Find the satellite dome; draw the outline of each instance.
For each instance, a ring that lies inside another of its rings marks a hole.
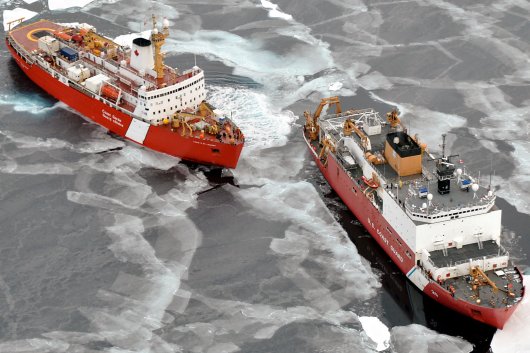
[[[163,27],[165,27],[165,28],[169,27],[169,22],[167,18],[164,18],[163,23]]]
[[[399,144],[399,137],[395,136],[393,140],[394,144]]]
[[[473,191],[473,192],[477,192],[479,189],[479,185],[475,183],[473,183],[471,187]]]
[[[157,33],[158,35],[158,29],[156,28],[155,27],[152,31],[152,33],[156,35]]]
[[[461,168],[458,168],[456,171],[457,175],[462,175],[463,172]]]
[[[433,197],[433,194],[429,193],[427,196],[427,199],[430,201],[432,201]]]

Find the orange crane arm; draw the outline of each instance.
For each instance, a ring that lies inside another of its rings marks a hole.
[[[336,113],[336,114],[340,114],[342,112],[341,107],[340,101],[338,97],[336,96],[332,97],[322,98],[322,99],[318,107],[313,116],[313,121],[315,125],[323,109],[326,105],[335,105]]]
[[[478,273],[479,274],[480,274],[494,290],[498,290],[498,288],[494,282],[477,266],[473,268],[472,267],[471,272],[472,276],[476,278]]]

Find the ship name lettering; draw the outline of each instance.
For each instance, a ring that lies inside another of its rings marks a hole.
[[[368,222],[371,226],[371,227],[375,229],[375,224],[372,222],[371,222],[370,218],[368,218]]]
[[[404,262],[403,257],[393,246],[389,244],[389,241],[383,234],[380,230],[381,229],[376,229],[376,232],[377,234],[386,245],[388,246],[390,245],[390,249],[391,251],[400,262]],[[370,218],[368,218],[368,222],[375,230],[375,224],[371,222]]]
[[[215,144],[205,143],[206,142],[193,141],[193,143],[194,143],[207,146],[211,147],[215,147],[216,146]]]
[[[388,240],[382,233],[379,229],[377,229],[377,233],[379,236],[383,241],[386,245],[389,245],[389,241]]]
[[[433,290],[431,290],[432,294],[438,298],[439,297],[438,293]]]
[[[102,110],[102,117],[108,120],[121,127],[123,127],[123,124],[120,118],[110,113],[103,109]]]
[[[394,254],[400,261],[401,262],[403,262],[403,258],[395,249],[391,244],[390,246],[391,250]]]

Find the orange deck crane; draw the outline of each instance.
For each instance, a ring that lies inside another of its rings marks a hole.
[[[309,132],[310,139],[314,141],[318,139],[319,128],[317,123],[321,113],[323,109],[326,105],[330,106],[335,105],[336,114],[340,114],[342,111],[340,102],[338,96],[323,98],[322,99],[317,109],[312,117],[309,111],[304,111],[304,115],[306,119],[305,129]]]

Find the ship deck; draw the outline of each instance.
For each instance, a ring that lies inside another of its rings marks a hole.
[[[496,285],[497,289],[483,281],[478,283],[474,289],[473,277],[470,275],[448,279],[442,282],[442,286],[446,289],[454,292],[454,297],[463,300],[474,303],[487,308],[501,308],[513,306],[519,302],[525,293],[521,276],[515,268],[511,267],[495,271],[493,270],[485,272],[489,279]],[[515,295],[513,297],[508,294],[509,291]]]
[[[454,210],[458,216],[465,216],[465,212],[471,212],[463,208],[484,205],[488,202],[487,193],[487,188],[481,187],[475,194],[469,189],[462,190],[455,178],[450,180],[450,192],[444,195],[437,193],[437,184],[435,156],[425,151],[422,155],[422,173],[408,176],[401,176],[387,163],[372,165],[379,174],[379,178],[385,181],[392,196],[397,199],[398,203],[404,207],[405,203],[414,211],[426,210],[424,206],[428,204],[427,197],[421,198],[416,194],[419,187],[426,187],[429,193],[433,194],[433,200],[427,208],[433,215],[442,210]],[[344,138],[342,127],[344,121],[355,111],[347,111],[338,115],[328,115],[319,118],[319,125],[338,142]],[[369,136],[373,152],[384,154],[386,135],[397,130],[384,121],[381,128],[381,133]],[[358,145],[362,146],[361,138],[353,132],[351,137]],[[455,164],[455,168],[465,168],[459,164]],[[421,221],[413,220],[417,224],[421,224]],[[403,187],[397,187],[401,183]]]
[[[52,35],[54,31],[61,30],[65,27],[50,21],[46,20],[41,20],[29,24],[18,26],[11,30],[9,33],[16,43],[22,48],[29,52],[38,49],[38,39],[43,36],[48,35]]]
[[[467,262],[471,259],[480,259],[487,257],[499,256],[505,254],[505,250],[492,240],[479,243],[468,244],[463,246],[459,249],[455,247],[448,248],[444,250],[429,251],[431,260],[432,260],[436,267],[440,268],[453,266],[457,263]]]
[[[53,36],[53,31],[61,31],[68,28],[48,20],[40,20],[35,22],[17,26],[8,33],[18,45],[29,53],[38,49],[38,39],[46,35]],[[164,78],[156,78],[146,74],[144,77],[151,85],[145,88],[149,91],[164,87],[175,85],[193,77],[192,73],[181,74],[170,67],[164,66]],[[113,62],[117,67],[122,60],[129,62],[129,58],[122,51],[118,51],[118,56],[116,60],[112,59],[108,59],[109,62]],[[105,72],[111,77],[115,77],[117,75],[107,70],[104,70],[102,66],[98,65],[98,68]],[[140,75],[138,71],[128,65],[127,69],[136,75]],[[77,47],[75,43],[68,43],[68,45],[82,51],[83,48]],[[94,64],[92,61],[84,60],[88,63]],[[130,94],[133,90],[130,87],[128,91]],[[112,42],[111,38],[106,40]]]

